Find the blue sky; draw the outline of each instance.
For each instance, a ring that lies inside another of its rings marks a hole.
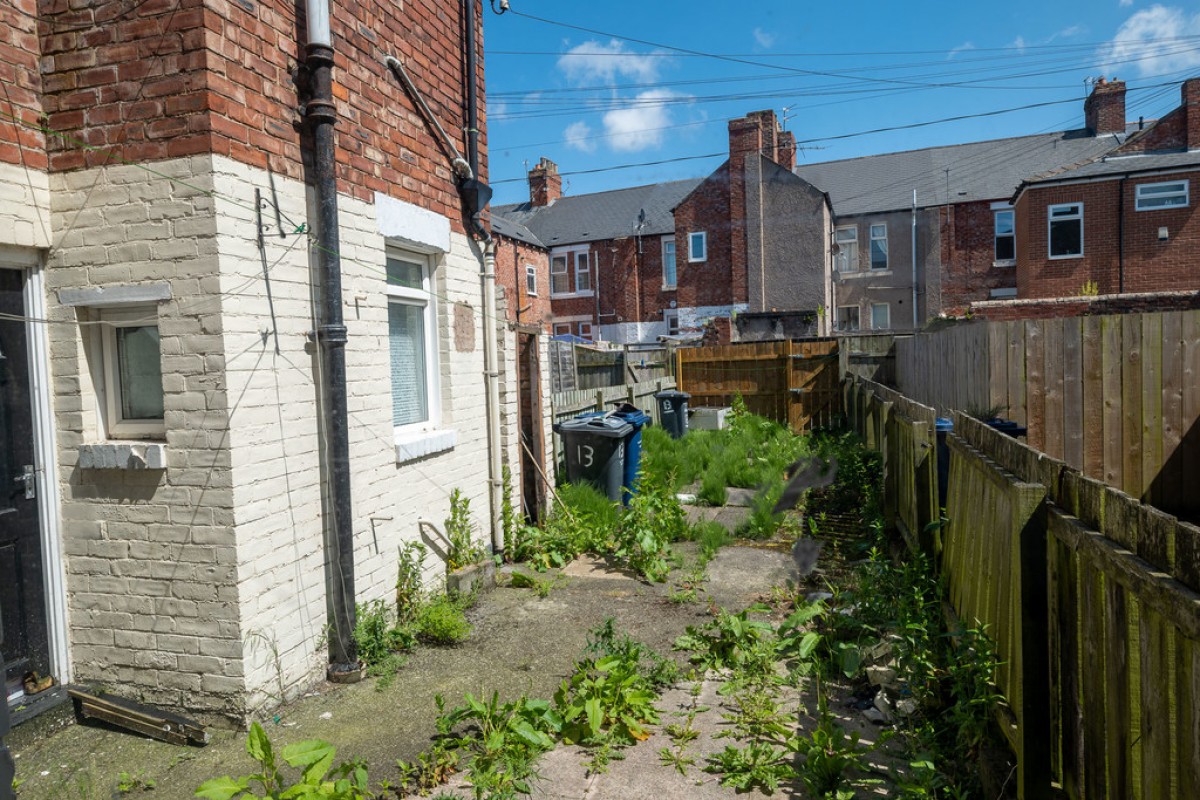
[[[667,0],[510,0],[511,11],[498,17],[484,3],[491,176],[499,203],[526,200],[525,165],[545,156],[557,162],[570,195],[707,174],[723,161],[719,156],[620,169],[613,167],[726,152],[726,121],[756,109],[773,108],[802,143],[801,161],[824,161],[928,146],[1082,127],[1085,80],[1103,75],[1128,82],[1128,118],[1159,116],[1178,104],[1178,87],[1160,85],[1200,73],[1200,3],[1130,0],[1016,0],[1002,4],[959,2],[730,2]],[[1042,107],[882,133],[835,138],[877,129],[1034,105]]]

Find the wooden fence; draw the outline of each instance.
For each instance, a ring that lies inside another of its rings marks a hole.
[[[582,389],[552,394],[551,401],[553,422],[557,423],[591,411],[610,411],[618,402],[628,402],[651,416],[654,425],[660,425],[661,421],[657,401],[653,398],[657,392],[676,389],[676,383],[672,377],[622,386],[613,386],[596,389]],[[554,463],[559,466],[562,462],[562,449],[560,437],[554,435]]]
[[[709,347],[681,348],[677,351],[676,376],[680,390],[691,394],[690,407],[729,406],[739,394],[751,412],[788,424],[796,432],[831,423],[840,409],[840,387],[838,361],[838,342],[834,339],[752,343]]]
[[[1200,784],[1200,530],[958,412],[950,444],[948,520],[933,555],[945,577],[952,606],[963,621],[985,623],[1003,664],[995,680],[1006,699],[997,716],[1018,760],[1018,784],[1022,798],[1049,797],[1056,785],[1070,798],[1189,798]],[[874,404],[894,403],[881,426],[860,412],[847,415],[862,435],[883,452],[891,452],[904,427],[892,394],[858,380],[853,392],[871,391]],[[887,476],[888,491],[936,492],[907,475]],[[887,469],[909,470],[910,465],[888,457]]]
[[[551,342],[551,377],[552,389],[555,393],[580,389],[595,389],[634,384],[672,377],[674,362],[672,350],[666,347],[626,345],[619,348],[605,349],[566,342]]]
[[[1200,473],[1200,311],[1188,311],[983,323],[958,326],[941,332],[896,338],[896,383],[901,392],[942,412],[1001,407],[1005,416],[1027,425],[1029,445],[1085,474],[1177,515],[1200,521],[1200,492],[1193,490],[1195,476]]]

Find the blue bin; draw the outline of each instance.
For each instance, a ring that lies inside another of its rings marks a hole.
[[[992,418],[985,423],[990,427],[1013,438],[1027,435],[1027,429],[1016,422],[999,418]]]
[[[949,459],[949,449],[946,443],[946,435],[954,431],[953,419],[938,417],[936,421],[937,465],[938,489],[939,507],[944,508],[946,504],[948,491]]]

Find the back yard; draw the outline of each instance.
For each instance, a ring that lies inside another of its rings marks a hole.
[[[371,664],[369,680],[349,687],[321,686],[244,733],[219,733],[205,749],[183,749],[97,726],[71,726],[50,734],[64,720],[43,719],[18,731],[14,741],[21,798],[193,797],[260,797],[385,798],[412,797],[675,798],[778,795],[811,798],[980,796],[999,796],[1010,767],[980,756],[995,753],[987,722],[995,699],[993,647],[982,630],[945,631],[939,586],[924,558],[906,553],[881,532],[879,459],[846,433],[799,437],[742,409],[729,430],[695,432],[676,442],[653,427],[646,432],[643,487],[625,511],[585,487],[564,487],[553,513],[536,529],[507,518],[508,551],[519,562],[502,566],[499,589],[472,598],[428,592],[414,581],[423,553],[414,546],[400,556],[396,602],[359,609],[359,651]],[[817,459],[837,462],[834,484],[809,492],[794,512],[773,514],[788,464]],[[681,493],[704,505],[681,505]]]

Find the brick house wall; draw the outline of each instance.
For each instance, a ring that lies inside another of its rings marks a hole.
[[[512,324],[538,326],[549,333],[553,315],[550,297],[549,254],[545,249],[501,235],[496,235],[496,283],[504,289],[507,307],[506,318]],[[531,295],[527,290],[526,273],[527,264],[535,267],[536,294]]]
[[[26,126],[44,110],[56,134],[43,139],[26,127],[0,147],[0,245],[52,249],[44,262],[58,476],[69,662],[57,664],[60,679],[121,685],[123,694],[216,721],[242,725],[253,711],[287,700],[324,673],[326,596],[319,362],[310,340],[317,275],[306,228],[310,200],[301,153],[304,134],[295,110],[303,94],[296,5],[273,0],[252,7],[184,0],[174,6],[147,2],[111,20],[109,7],[17,2],[16,10],[41,13],[40,37],[27,17],[0,9],[0,73]],[[336,132],[347,350],[357,594],[360,601],[392,596],[397,546],[420,537],[418,519],[445,519],[450,489],[462,488],[483,536],[488,528],[485,390],[482,380],[481,247],[471,239],[446,157],[382,62],[389,53],[404,61],[447,131],[463,130],[462,21],[435,0],[415,0],[401,5],[370,1],[334,9]],[[159,326],[166,433],[161,441],[165,469],[95,469],[84,458],[104,441],[93,334],[102,307],[67,297],[164,287],[170,297],[149,307]],[[428,259],[435,322],[438,444],[419,458],[403,455],[392,424],[387,300],[384,276],[385,242],[394,242]],[[509,459],[515,451],[512,334],[501,331],[502,421]],[[427,577],[437,581],[442,565],[431,557]]]
[[[1014,261],[997,261],[995,241],[995,203],[989,200],[938,207],[937,212],[941,235],[939,239],[940,249],[939,302],[929,304],[935,312],[959,316],[973,302],[991,299],[992,291],[1016,288],[1016,271]]]
[[[742,262],[743,276],[739,279],[734,275],[733,234],[730,221],[732,208],[730,166],[725,164],[708,177],[674,211],[678,281],[676,295],[678,306],[691,308],[731,306],[736,303],[745,303],[744,256]],[[689,262],[689,234],[704,231],[707,235],[707,259],[702,262]],[[735,292],[739,284],[742,288],[742,295]]]
[[[1023,192],[1017,203],[1018,293],[1019,298],[1066,297],[1078,295],[1086,282],[1095,282],[1101,294],[1152,292],[1200,288],[1200,265],[1196,255],[1200,250],[1200,219],[1194,194],[1186,207],[1139,211],[1135,207],[1136,185],[1187,179],[1195,192],[1200,188],[1198,171],[1110,179],[1067,185],[1032,186]],[[1048,255],[1048,206],[1076,202],[1084,203],[1083,250],[1082,257],[1051,259]],[[1159,228],[1167,228],[1167,239],[1159,239]]]
[[[852,227],[857,231],[857,269],[849,272],[839,270],[835,255],[834,288],[835,306],[832,320],[837,321],[838,309],[849,307],[859,309],[859,331],[871,330],[871,305],[887,303],[890,330],[913,330],[912,292],[913,280],[912,257],[912,214],[910,210],[871,214],[838,216],[833,220],[834,229]],[[929,274],[939,271],[939,209],[920,209],[918,213],[917,244],[918,328],[930,317],[926,292]],[[881,270],[871,270],[870,231],[872,225],[887,225],[888,267]]]

